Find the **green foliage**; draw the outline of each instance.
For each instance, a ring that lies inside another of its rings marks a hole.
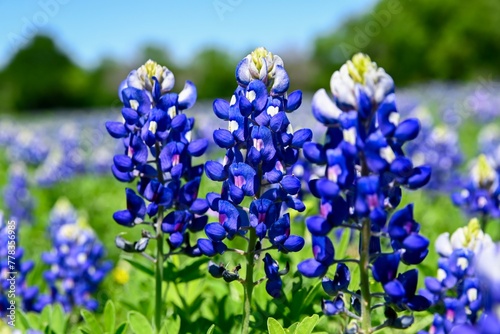
[[[398,85],[433,80],[489,80],[500,75],[500,59],[494,55],[500,53],[500,27],[497,23],[500,19],[500,2],[493,0],[480,0],[472,2],[421,0],[416,1],[402,0],[380,0],[376,6],[365,14],[347,20],[339,29],[316,40],[313,59],[324,71],[320,74],[315,83],[316,87],[322,87],[328,82],[332,71],[337,69],[356,52],[364,52],[368,54],[393,77]]]
[[[16,323],[16,328],[22,331],[32,329],[40,331],[44,333],[57,334],[63,334],[70,333],[69,328],[69,320],[70,316],[66,314],[60,304],[56,304],[54,305],[49,305],[44,308],[40,314],[30,313],[25,313],[19,310],[16,311],[17,320]]]
[[[150,323],[146,317],[140,313],[135,311],[132,311],[128,313],[128,319],[130,327],[133,333],[140,334],[154,334],[154,331]]]
[[[276,319],[272,318],[268,318],[267,323],[268,333],[271,334],[311,334],[319,320],[319,317],[316,313],[312,316],[304,318],[301,322],[296,322],[286,329],[284,329],[281,325]]]
[[[19,51],[0,75],[0,91],[5,91],[7,106],[16,109],[24,110],[31,109],[43,109],[55,107],[64,107],[73,108],[88,104],[88,100],[86,73],[72,62],[68,56],[61,51],[50,38],[43,36],[36,36],[27,47]]]

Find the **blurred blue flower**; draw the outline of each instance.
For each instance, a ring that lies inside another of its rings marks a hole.
[[[7,210],[14,219],[19,223],[33,223],[33,219],[34,201],[29,189],[29,182],[26,167],[21,163],[18,163],[11,165],[8,175],[8,181],[4,189],[4,201]]]
[[[15,289],[15,296],[19,298],[21,302],[21,308],[25,311],[40,312],[50,302],[44,297],[39,295],[39,291],[38,287],[32,286],[28,286],[26,280],[27,275],[32,271],[35,265],[34,261],[27,261],[23,259],[24,249],[19,245],[17,235],[18,237],[19,229],[18,221],[13,219],[5,220],[2,212],[0,212],[0,241],[4,246],[0,248],[0,276],[1,280],[0,289],[0,317],[4,317],[10,313],[9,307],[11,307],[10,300],[13,299],[9,296]]]
[[[485,217],[491,217],[496,218],[500,217],[500,201],[499,196],[500,194],[499,179],[498,173],[495,169],[492,159],[484,155],[480,155],[476,160],[472,162],[472,166],[470,170],[469,178],[463,189],[459,192],[453,193],[451,197],[454,205],[462,208],[468,214],[472,216],[481,215]]]
[[[81,218],[72,220],[67,220],[62,224],[57,212],[53,212],[50,217],[54,220],[49,223],[53,247],[51,251],[42,254],[42,261],[51,267],[44,274],[44,278],[48,283],[50,290],[49,296],[51,303],[60,303],[68,313],[75,307],[83,307],[95,311],[99,305],[92,295],[96,292],[100,284],[112,268],[112,262],[105,260],[105,248],[99,241],[94,233]],[[61,205],[55,207],[53,211],[61,211]]]

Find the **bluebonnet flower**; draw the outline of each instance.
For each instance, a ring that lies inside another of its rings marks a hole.
[[[433,323],[428,333],[449,333],[453,331],[461,332],[467,328],[472,329],[476,326],[481,326],[482,319],[487,318],[487,300],[491,294],[487,292],[489,286],[495,287],[491,281],[483,281],[480,272],[484,269],[491,271],[494,258],[490,252],[494,247],[491,237],[482,231],[478,220],[473,218],[466,227],[460,228],[451,235],[445,233],[439,236],[435,243],[435,247],[440,256],[438,267],[437,278],[429,277],[425,278],[425,288],[420,292],[435,305],[441,306],[442,312],[435,313]],[[487,263],[488,268],[484,267],[485,254],[488,254]],[[473,331],[470,333],[486,333],[481,331]]]
[[[28,165],[38,166],[44,162],[49,154],[49,148],[46,142],[41,135],[29,129],[22,129],[17,132],[12,140],[7,147],[8,149],[7,155],[8,155],[10,161],[15,162],[22,162]]]
[[[50,236],[53,240],[55,238],[58,231],[62,226],[68,224],[72,224],[78,220],[78,215],[75,208],[72,205],[67,198],[59,198],[50,212],[49,219],[50,224],[49,224],[48,228]]]
[[[495,329],[498,329],[500,325],[500,271],[498,266],[493,266],[492,263],[499,263],[500,259],[500,243],[485,248],[479,253],[476,266],[477,276],[481,283],[481,285],[484,289],[483,293],[484,305],[484,312],[479,322],[481,328],[482,326],[483,331]]]
[[[213,181],[222,182],[221,194],[209,193],[207,197],[211,209],[218,213],[219,222],[208,224],[205,229],[208,239],[198,239],[198,245],[202,253],[210,257],[227,251],[226,242],[238,236],[246,238],[249,243],[247,254],[253,253],[258,254],[263,243],[268,240],[270,247],[284,253],[300,251],[304,244],[304,239],[290,233],[290,216],[286,209],[302,211],[306,208],[298,195],[301,188],[301,181],[290,172],[290,168],[297,163],[300,150],[304,143],[312,139],[312,132],[308,129],[293,130],[286,114],[297,109],[301,104],[302,94],[299,90],[288,94],[289,80],[281,58],[262,48],[258,48],[240,62],[236,69],[236,77],[238,85],[230,101],[216,99],[213,104],[215,116],[227,122],[229,128],[215,130],[213,134],[214,142],[227,151],[223,161],[208,161],[205,165],[206,174]],[[264,260],[268,281],[266,285],[268,293],[275,298],[281,296],[281,281],[278,274],[278,265],[268,253]],[[253,274],[253,260],[248,257],[249,262],[246,270]],[[246,198],[250,198],[249,209],[243,207]]]
[[[69,211],[64,202],[59,202],[51,213],[51,219],[49,226],[53,247],[51,251],[42,254],[42,261],[51,267],[44,274],[44,278],[48,283],[50,290],[49,296],[51,303],[60,303],[68,313],[75,307],[82,307],[92,310],[96,310],[98,306],[97,301],[92,297],[105,277],[112,268],[112,263],[105,260],[105,248],[99,241],[94,233],[82,218],[76,219],[69,215],[61,219],[61,211]]]
[[[357,54],[332,75],[331,84],[332,99],[324,88],[315,93],[312,102],[312,111],[316,119],[327,127],[325,143],[306,142],[303,146],[305,159],[324,168],[324,176],[309,180],[309,187],[312,194],[320,200],[319,214],[306,218],[306,226],[313,236],[313,250],[314,258],[302,261],[297,268],[305,277],[322,277],[326,275],[330,266],[337,264],[338,277],[345,277],[341,283],[334,284],[324,280],[324,290],[335,297],[334,301],[323,302],[324,314],[344,313],[351,315],[349,307],[344,305],[342,295],[349,292],[349,276],[341,264],[344,260],[358,262],[360,269],[362,291],[358,294],[364,301],[355,296],[353,307],[363,318],[371,316],[369,306],[368,268],[371,263],[373,277],[384,289],[385,307],[393,312],[407,309],[418,311],[426,309],[430,303],[425,297],[416,294],[418,272],[411,270],[398,274],[399,263],[420,264],[428,253],[429,241],[419,233],[419,224],[413,219],[413,206],[409,205],[393,214],[389,215],[400,203],[402,194],[401,188],[418,189],[427,184],[431,175],[431,168],[426,165],[416,166],[405,154],[403,146],[417,137],[420,130],[420,123],[416,118],[401,120],[395,104],[394,84],[392,78],[363,54]],[[360,259],[334,259],[335,250],[328,233],[340,227],[347,227],[360,231],[359,243]],[[387,322],[385,326],[402,326],[408,322],[404,316]],[[388,237],[393,251],[384,254],[381,239]],[[359,312],[359,305],[364,305],[363,311]],[[335,284],[343,287],[334,289]]]
[[[490,158],[498,171],[500,164],[500,127],[495,124],[489,124],[482,128],[478,135],[478,149],[481,153]]]
[[[1,279],[0,290],[0,317],[4,317],[10,313],[11,306],[9,300],[12,298],[7,296],[11,293],[11,286],[14,286],[15,294],[21,301],[22,310],[27,311],[40,312],[49,302],[46,298],[40,297],[38,288],[34,286],[28,286],[26,280],[27,275],[31,272],[35,265],[33,261],[27,261],[23,259],[24,249],[18,243],[18,221],[14,220],[5,220],[3,215],[0,211],[0,241],[4,246],[0,248],[0,275]]]
[[[180,249],[186,254],[195,256],[200,254],[199,248],[189,245],[188,231],[197,232],[205,227],[208,218],[204,214],[208,209],[207,200],[198,198],[198,192],[203,170],[203,165],[193,165],[192,158],[201,156],[207,149],[208,141],[204,139],[192,140],[194,118],[187,117],[183,112],[194,105],[197,95],[196,88],[192,82],[187,81],[184,88],[179,94],[171,92],[175,82],[173,72],[149,59],[144,65],[130,73],[120,86],[119,96],[124,105],[122,109],[123,122],[106,122],[106,129],[112,137],[121,140],[123,147],[122,153],[114,156],[111,170],[117,180],[129,183],[138,179],[137,189],[126,188],[127,209],[116,211],[113,217],[116,222],[124,226],[130,227],[140,224],[148,224],[154,226],[157,234],[167,233],[170,250]],[[120,235],[116,238],[117,246],[127,251],[144,251],[149,237],[155,237],[146,233],[139,242],[133,243],[126,242]],[[169,209],[173,210],[167,215],[163,214]]]
[[[456,180],[459,178],[458,169],[463,161],[463,154],[460,148],[457,131],[452,127],[444,125],[435,125],[426,109],[422,107],[418,107],[413,110],[410,115],[424,119],[421,123],[421,130],[417,138],[406,145],[406,153],[413,161],[431,166],[432,170],[432,175],[425,189],[427,189],[444,192],[448,192],[456,187]]]
[[[281,271],[279,270],[279,266],[277,261],[275,261],[269,253],[266,253],[264,259],[264,267],[267,280],[266,281],[266,290],[271,297],[277,298],[281,297],[282,293],[282,283],[281,276],[286,274],[288,271],[288,264],[286,269]]]
[[[48,187],[56,183],[61,182],[86,173],[94,173],[103,174],[105,168],[109,173],[110,161],[113,155],[113,147],[101,136],[95,136],[103,129],[98,129],[99,123],[93,120],[90,124],[80,124],[80,126],[74,123],[63,123],[58,129],[54,131],[57,136],[56,138],[50,138],[52,142],[52,146],[47,159],[37,169],[35,173],[35,179],[39,186]]]
[[[474,216],[480,215],[486,219],[489,217],[495,218],[500,217],[500,198],[499,177],[492,160],[484,155],[480,155],[472,164],[470,171],[470,177],[464,188],[459,192],[452,194],[452,200],[454,205],[462,208],[468,214]]]
[[[498,106],[500,103],[500,99],[497,95],[492,93],[495,92],[499,89],[498,82],[493,84],[483,85],[480,87],[474,87],[473,92],[469,93],[465,100],[465,104],[470,108],[475,119],[476,120],[483,124],[493,121],[498,118],[499,114]]]
[[[8,182],[4,190],[4,199],[7,210],[13,218],[15,218],[18,223],[21,222],[32,223],[33,219],[34,201],[29,189],[28,178],[26,167],[21,163],[16,163],[10,167],[8,175]]]

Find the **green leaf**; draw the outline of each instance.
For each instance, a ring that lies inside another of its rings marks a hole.
[[[88,328],[92,333],[103,333],[102,329],[99,324],[94,315],[88,311],[84,309],[81,312],[82,317],[83,317]]]
[[[81,327],[79,329],[81,333],[86,334],[91,334],[91,333],[87,328]]]
[[[121,334],[126,333],[126,332],[128,325],[126,322],[122,322],[124,323],[121,323],[118,327],[115,332],[115,334]]]
[[[313,301],[317,296],[317,290],[318,292],[320,285],[321,287],[321,281],[317,281],[308,292],[305,298],[303,300],[302,298],[302,303],[300,304],[299,309],[302,310],[303,306],[310,305],[314,302]]]
[[[206,259],[201,259],[195,261],[191,264],[185,267],[177,272],[176,281],[179,282],[185,283],[199,279],[203,277],[205,277],[205,272],[200,269],[203,264],[206,263]]]
[[[26,314],[25,314],[28,319],[32,329],[40,329],[41,327],[41,321],[40,314],[30,313]]]
[[[286,331],[286,333],[293,334],[296,332],[296,329],[299,324],[299,322],[297,322],[293,324],[292,325],[284,331]]]
[[[61,305],[56,303],[53,307],[52,313],[52,317],[50,325],[51,329],[55,332],[59,334],[65,334],[66,332],[66,319],[64,311]]]
[[[51,323],[52,313],[52,305],[48,305],[46,306],[45,306],[41,313],[40,318],[40,326],[43,328]]]
[[[313,330],[319,320],[319,315],[315,314],[310,317],[307,317],[303,319],[297,327],[295,333],[306,334],[311,334]]]
[[[135,268],[142,272],[147,274],[151,276],[154,276],[154,270],[139,262],[131,258],[124,258],[124,260],[126,260],[128,262]]]
[[[215,324],[212,324],[209,329],[208,329],[206,334],[213,334],[215,328]]]
[[[140,313],[135,311],[132,311],[128,313],[128,321],[131,328],[134,333],[139,334],[154,334],[153,328],[145,316]]]
[[[114,333],[115,330],[116,312],[114,304],[110,299],[106,303],[103,316],[104,316],[104,327],[105,331],[110,333]]]
[[[168,329],[167,333],[170,334],[176,334],[180,333],[181,321],[179,316],[175,315],[176,316],[173,315],[172,317],[168,318],[166,322],[168,325]]]
[[[286,334],[285,331],[278,321],[273,318],[269,317],[267,321],[268,333],[271,334]]]
[[[25,313],[22,311],[18,311],[19,320],[19,324],[21,324],[20,328],[18,329],[24,330],[33,329],[33,326],[31,325],[29,320]]]

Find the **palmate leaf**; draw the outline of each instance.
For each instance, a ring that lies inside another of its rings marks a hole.
[[[31,325],[30,321],[26,314],[22,311],[18,311],[19,323],[18,322],[19,329],[24,330],[35,328],[35,327]],[[22,326],[19,326],[20,325]]]
[[[66,332],[67,318],[61,305],[56,303],[53,307],[52,312],[52,320],[50,324],[51,329],[56,333],[59,334],[65,334]]]
[[[124,260],[131,264],[133,267],[146,274],[152,276],[154,276],[154,270],[151,268],[137,261],[132,258],[124,257]]]
[[[129,325],[133,333],[140,334],[154,334],[154,331],[151,325],[146,317],[140,313],[135,311],[132,311],[128,313],[128,319]]]
[[[173,315],[165,320],[163,325],[159,333],[162,334],[176,334],[180,333],[181,323],[180,317],[176,315]]]
[[[114,304],[110,299],[106,303],[103,316],[104,316],[104,327],[105,331],[110,333],[114,333],[115,330],[116,312]]]
[[[267,323],[268,333],[271,334],[286,334],[285,330],[283,328],[279,322],[273,318],[268,318]]]
[[[206,334],[213,334],[215,328],[215,324],[212,324],[209,329],[208,329]]]
[[[127,332],[128,324],[127,322],[124,322],[119,325],[114,333],[117,334],[123,334]]]
[[[103,331],[97,320],[94,315],[90,312],[84,309],[80,312],[85,322],[87,328],[85,329],[88,329],[87,332],[94,333],[102,333]]]
[[[167,282],[186,283],[205,277],[205,272],[200,269],[202,265],[208,262],[204,259],[199,259],[179,270],[172,262],[168,262],[163,271],[163,280]]]
[[[302,320],[298,325],[294,333],[299,334],[311,334],[312,332],[319,320],[319,316],[316,314],[312,315],[314,316],[307,317]]]
[[[296,322],[286,329],[285,328],[286,333],[292,334],[296,333],[296,330],[299,324],[299,322]]]

